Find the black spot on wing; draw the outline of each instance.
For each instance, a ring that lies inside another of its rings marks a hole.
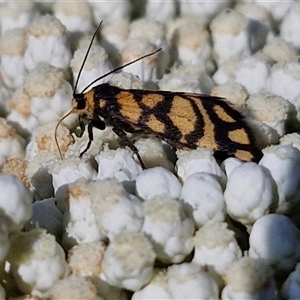
[[[120,89],[119,88],[109,84],[110,83],[104,83],[94,87],[95,96],[98,98],[104,99],[108,99],[116,96],[120,91]]]

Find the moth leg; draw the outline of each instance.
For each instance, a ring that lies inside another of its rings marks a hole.
[[[80,115],[78,118],[79,122],[80,130],[80,133],[75,135],[77,135],[77,137],[81,138],[83,135],[85,131],[85,125],[82,117]]]
[[[113,130],[125,143],[134,153],[137,157],[143,169],[146,169],[144,164],[138,152],[138,150],[132,143],[128,138],[125,132],[119,129],[114,127]]]
[[[91,122],[92,126],[100,130],[104,130],[106,127],[105,123],[101,120],[99,119],[93,119],[89,122]]]
[[[105,128],[106,127],[104,122],[99,119],[93,119],[89,121],[88,126],[88,134],[89,140],[87,145],[85,149],[81,152],[79,157],[81,158],[83,154],[87,152],[90,147],[93,140],[93,127],[95,127],[100,130],[104,130]],[[82,118],[79,120],[81,121],[80,126],[82,134],[81,133],[81,137],[85,129],[85,127]]]
[[[87,152],[90,147],[93,140],[93,129],[92,131],[93,125],[91,121],[90,121],[87,126],[88,131],[88,135],[89,139],[88,143],[85,149],[80,153],[79,157],[81,158],[83,154]]]

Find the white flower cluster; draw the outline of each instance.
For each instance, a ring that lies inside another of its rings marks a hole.
[[[300,136],[297,132],[300,124],[300,64],[297,56],[300,50],[300,2],[296,1],[166,1],[159,0],[137,1],[117,1],[29,2],[13,1],[0,3],[0,277],[0,299],[129,299],[300,299]],[[158,57],[150,56],[127,67],[122,72],[109,75],[93,85],[105,82],[127,89],[152,89],[209,94],[224,97],[243,113],[263,154],[259,163],[243,162],[233,158],[218,162],[210,149],[201,148],[191,151],[175,150],[155,137],[131,136],[145,166],[145,171],[133,153],[110,128],[93,131],[93,142],[89,150],[79,159],[79,155],[85,148],[91,135],[87,131],[80,136],[77,116],[71,115],[62,121],[55,134],[64,160],[60,158],[54,137],[54,131],[58,121],[70,110],[73,93],[79,93],[96,78],[161,47]],[[101,35],[96,38],[80,76],[76,92],[72,89],[77,79],[96,24],[102,20]]]

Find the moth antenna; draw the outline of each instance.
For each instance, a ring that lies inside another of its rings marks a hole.
[[[55,128],[54,136],[55,138],[55,142],[59,152],[61,158],[63,161],[63,157],[58,143],[57,136],[57,131],[58,127],[64,119],[70,115],[72,112],[73,114],[73,109],[72,109],[60,119]]]
[[[156,50],[155,51],[142,56],[134,60],[116,68],[113,70],[99,77],[94,80],[83,89],[81,93],[83,93],[92,85],[96,82],[106,77],[111,74],[116,72],[134,63],[145,58],[153,55],[162,50],[162,48],[160,48]]]
[[[74,88],[73,93],[73,97],[75,97],[75,95],[79,80],[81,74],[84,66],[86,62],[88,55],[92,46],[94,40],[100,28],[103,21],[101,21],[98,26],[96,30],[93,35],[89,45],[83,61],[79,71],[78,74]]]

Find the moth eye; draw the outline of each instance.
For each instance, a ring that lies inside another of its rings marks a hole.
[[[85,108],[86,106],[86,100],[83,94],[78,94],[74,96],[76,103],[76,109],[81,110]]]
[[[77,109],[81,110],[85,108],[86,107],[86,103],[85,99],[81,99],[77,100]]]

